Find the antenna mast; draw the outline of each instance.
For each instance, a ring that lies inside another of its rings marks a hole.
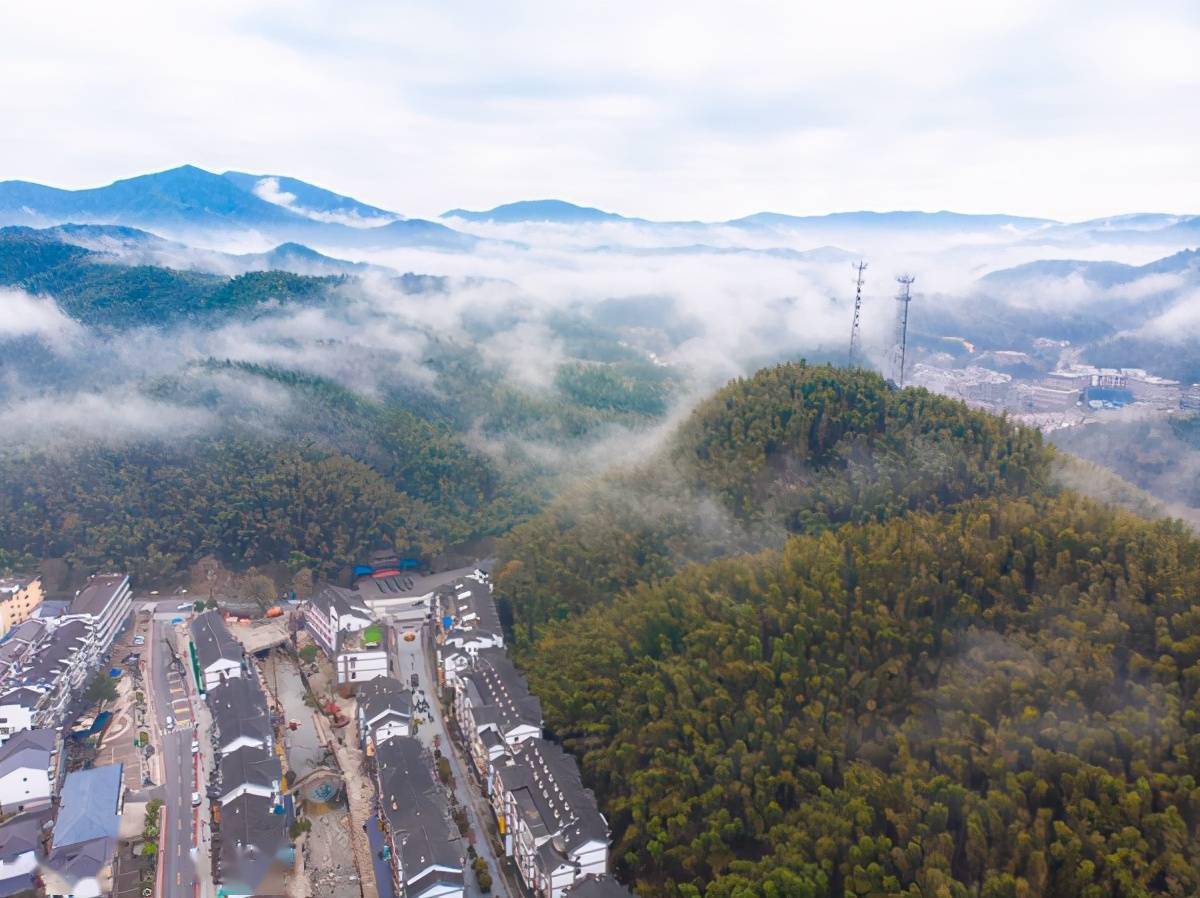
[[[898,331],[898,369],[896,382],[902,389],[904,385],[909,305],[911,301],[911,286],[916,278],[910,274],[904,274],[897,277],[897,281],[901,286],[896,298],[902,305]]]
[[[862,290],[864,283],[863,273],[868,266],[865,261],[860,260],[855,267],[857,274],[855,283],[856,289],[853,318],[848,357],[848,366],[853,367],[856,357],[860,351],[860,327],[862,296]]]

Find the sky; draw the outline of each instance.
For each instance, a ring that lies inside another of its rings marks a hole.
[[[43,0],[0,5],[0,114],[8,133],[0,145],[0,177],[80,188],[181,164],[295,176],[408,216],[432,216],[454,207],[481,209],[519,199],[554,197],[659,219],[727,219],[763,210],[805,214],[861,209],[946,209],[1045,216],[1066,220],[1137,211],[1200,213],[1200,5],[1191,0],[1061,0],[862,2],[527,2],[290,2],[237,0],[82,3]]]

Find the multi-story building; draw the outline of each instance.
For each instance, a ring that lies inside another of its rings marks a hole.
[[[338,683],[354,685],[389,675],[389,662],[383,627],[375,622],[371,611],[355,591],[325,584],[304,606],[305,625],[316,643],[333,662]]]
[[[114,573],[94,574],[69,604],[67,615],[88,618],[94,630],[98,656],[106,655],[117,635],[129,621],[132,607],[130,581],[128,574]]]
[[[97,646],[91,621],[88,616],[70,616],[50,619],[35,618],[20,625],[2,648],[0,663],[0,743],[18,731],[37,728],[58,729],[63,725],[72,702],[81,694],[88,675],[94,671],[98,659]]]
[[[5,578],[0,579],[0,637],[7,635],[13,628],[30,619],[44,600],[44,592],[40,576]]]
[[[568,886],[586,875],[600,876],[607,873],[609,834],[607,822],[599,811],[593,794],[583,786],[574,758],[554,744],[537,737],[512,748],[503,761],[493,765],[491,799],[507,854],[511,856],[527,886],[543,898],[561,898]]]
[[[501,649],[487,649],[479,652],[474,668],[462,674],[455,683],[455,714],[478,775],[486,784],[489,765],[521,742],[542,736],[542,714],[539,700],[530,693],[524,679]]]
[[[416,738],[400,736],[376,745],[375,759],[380,813],[391,855],[395,893],[410,898],[463,898],[465,884],[463,848],[456,829],[452,828],[447,801],[441,788],[434,779],[431,761]]]
[[[443,685],[453,684],[462,672],[472,667],[479,652],[487,648],[504,648],[503,632],[490,587],[482,577],[470,577],[437,591],[441,630],[437,655],[439,676]]]
[[[241,643],[231,635],[222,615],[216,609],[198,615],[190,622],[191,642],[199,689],[206,693],[229,679],[243,677],[244,650]]]
[[[46,729],[22,731],[13,735],[0,747],[0,813],[7,814],[38,810],[49,806],[54,792],[59,756],[59,741],[55,731]]]

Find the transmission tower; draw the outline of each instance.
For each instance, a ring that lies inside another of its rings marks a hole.
[[[868,266],[866,262],[861,260],[855,267],[857,274],[855,283],[856,289],[853,318],[848,357],[848,367],[853,367],[857,356],[860,351],[860,327],[862,296],[862,290],[864,283],[863,273]]]
[[[909,305],[911,301],[911,286],[915,279],[913,275],[905,274],[897,277],[900,288],[896,298],[898,302],[902,303],[897,336],[898,367],[895,379],[900,388],[904,387]]]

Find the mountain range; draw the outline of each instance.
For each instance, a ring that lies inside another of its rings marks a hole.
[[[118,181],[104,187],[74,190],[66,190],[23,181],[0,181],[0,224],[43,226],[66,223],[115,224],[146,228],[182,238],[205,233],[253,232],[281,242],[305,241],[338,248],[371,248],[416,247],[463,252],[475,248],[479,239],[435,222],[397,215],[294,179],[230,172],[220,175],[187,164],[171,170]]]
[[[802,236],[904,233],[986,235],[1069,241],[1088,238],[1109,242],[1145,242],[1164,238],[1187,243],[1200,234],[1200,216],[1159,213],[1139,213],[1068,223],[1043,218],[998,214],[968,214],[949,211],[858,211],[804,216],[765,211],[725,221],[654,221],[556,199],[523,200],[480,211],[455,208],[442,214],[439,221],[407,217],[396,211],[375,206],[289,176],[229,171],[217,174],[188,164],[170,170],[119,180],[102,187],[68,190],[25,181],[0,181],[0,225],[48,226],[68,223],[128,225],[182,238],[199,235],[254,234],[278,242],[302,242],[328,249],[382,249],[412,247],[457,252],[476,250],[482,239],[464,230],[479,224],[547,223],[569,225],[626,224],[649,230],[702,232],[714,228],[735,232]]]

